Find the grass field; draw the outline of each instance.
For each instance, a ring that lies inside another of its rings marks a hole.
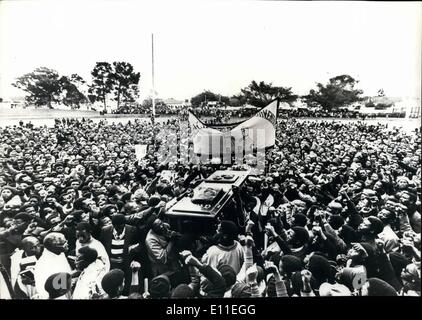
[[[81,110],[70,110],[52,109],[48,109],[22,108],[12,109],[4,107],[0,108],[0,118],[18,119],[22,119],[26,118],[30,119],[41,118],[54,118],[73,117],[78,116],[82,117],[86,116],[89,117],[96,116],[100,116],[100,113],[95,111]]]

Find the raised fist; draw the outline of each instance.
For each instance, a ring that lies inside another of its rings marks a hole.
[[[187,250],[183,250],[185,251],[182,251],[179,253],[183,259],[184,260],[186,260],[187,257],[191,255],[192,255],[191,251]]]
[[[309,283],[311,279],[312,275],[312,274],[308,269],[307,271],[306,269],[301,271],[302,281],[305,283]]]
[[[130,268],[134,271],[136,271],[140,269],[141,268],[141,264],[140,263],[136,261],[132,261],[130,265]]]
[[[266,225],[265,228],[265,232],[266,232],[268,236],[273,236],[275,237],[277,235],[275,231],[275,228],[271,225]]]
[[[256,282],[258,273],[258,271],[255,263],[254,265],[247,269],[246,272],[246,276],[248,283],[252,283]]]

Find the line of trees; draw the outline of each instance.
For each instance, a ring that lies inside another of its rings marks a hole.
[[[247,103],[254,106],[261,108],[265,106],[271,101],[278,98],[283,102],[291,103],[300,98],[308,105],[314,107],[321,107],[326,110],[330,110],[349,105],[364,99],[362,96],[363,91],[355,87],[359,82],[349,75],[341,75],[331,78],[326,85],[319,83],[316,84],[317,89],[311,89],[307,95],[301,96],[294,94],[291,87],[274,86],[272,83],[259,82],[253,81],[247,86],[241,90],[241,93],[229,97],[216,94],[210,91],[205,91],[193,97],[191,100],[192,107],[201,107],[205,101],[220,101],[233,106],[240,106]]]
[[[109,99],[116,101],[118,110],[122,103],[134,103],[139,95],[139,89],[140,73],[135,71],[132,65],[126,62],[97,62],[91,72],[91,81],[89,85],[83,78],[76,74],[68,75],[59,75],[57,71],[44,67],[37,68],[33,71],[18,78],[13,85],[27,92],[26,103],[38,106],[47,106],[52,109],[55,103],[61,103],[74,109],[80,108],[81,104],[99,102],[103,104],[105,110]],[[311,89],[307,95],[301,96],[294,94],[291,87],[275,86],[271,83],[253,81],[247,86],[241,89],[239,94],[230,97],[214,93],[208,90],[200,93],[191,98],[191,103],[194,108],[203,107],[208,101],[216,101],[224,105],[240,106],[248,104],[261,108],[277,98],[284,102],[292,103],[299,98],[311,107],[321,107],[328,111],[352,104],[363,100],[363,91],[356,88],[358,81],[349,75],[340,75],[330,79],[326,84],[317,83],[315,89]]]
[[[52,109],[54,104],[61,103],[73,109],[78,109],[83,103],[92,102],[102,102],[106,111],[107,101],[110,95],[112,100],[116,101],[118,108],[123,101],[123,103],[134,102],[139,95],[139,90],[140,72],[135,72],[132,64],[125,62],[114,62],[111,64],[107,62],[97,62],[91,73],[91,83],[88,84],[82,77],[77,74],[73,74],[69,76],[61,75],[55,70],[44,67],[37,68],[32,72],[25,74],[18,78],[12,85],[28,93],[25,99],[28,104],[39,106],[46,106]]]
[[[134,102],[139,95],[139,90],[138,86],[140,79],[140,72],[135,72],[133,67],[130,63],[124,62],[114,62],[111,64],[107,62],[97,62],[91,73],[92,77],[92,83],[88,90],[90,101],[93,102],[98,101],[104,103],[104,109],[106,109],[107,99],[109,94],[112,94],[113,98],[112,99],[117,102],[117,109],[119,108],[121,102],[127,103]]]
[[[192,107],[200,107],[204,102],[211,101],[217,101],[227,105],[228,104],[234,106],[241,106],[247,103],[257,107],[263,107],[276,98],[280,98],[281,101],[292,102],[296,100],[298,96],[292,93],[292,88],[274,86],[270,83],[252,81],[248,86],[242,89],[240,94],[234,95],[231,97],[216,94],[208,90],[201,93],[191,98],[191,103]]]

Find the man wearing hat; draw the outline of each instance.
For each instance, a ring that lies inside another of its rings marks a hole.
[[[331,201],[328,205],[326,210],[327,210],[328,213],[333,214],[341,214],[343,209],[343,208],[342,204],[336,201]]]

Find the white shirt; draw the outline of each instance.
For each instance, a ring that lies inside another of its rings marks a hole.
[[[63,272],[67,273],[71,273],[71,268],[64,253],[57,255],[45,248],[41,256],[37,262],[35,266],[34,274],[35,284],[40,299],[47,299],[50,297],[44,287],[47,279],[53,274]]]
[[[10,274],[12,286],[14,287],[20,271],[20,261],[22,260],[22,256],[24,251],[20,249],[16,249],[14,253],[12,254],[10,258],[11,262],[11,270]]]
[[[202,258],[202,262],[211,266],[216,269],[223,264],[227,264],[231,266],[234,270],[236,274],[241,270],[244,260],[244,253],[242,247],[238,241],[234,241],[233,245],[229,247],[225,247],[220,245],[214,245],[209,248]]]

